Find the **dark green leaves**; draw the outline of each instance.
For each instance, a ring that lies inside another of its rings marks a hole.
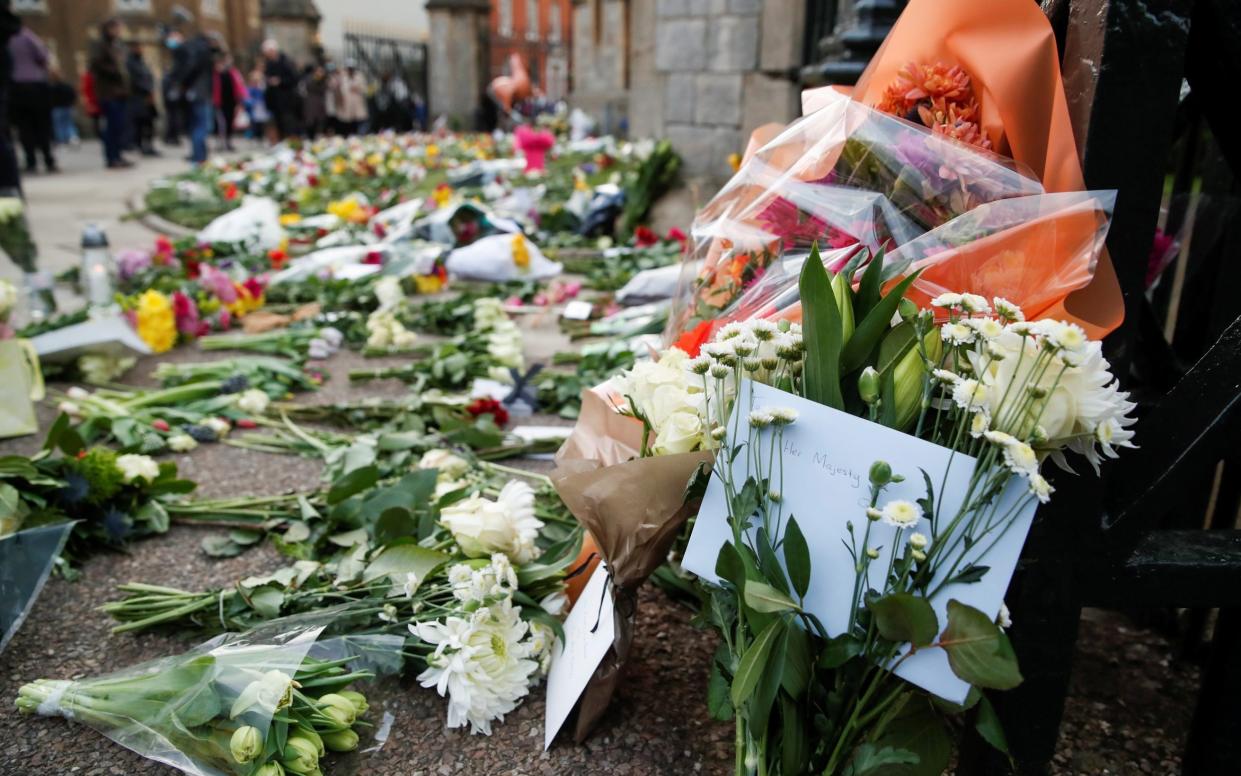
[[[772,619],[746,650],[741,659],[731,687],[731,699],[734,707],[739,707],[750,699],[758,686],[767,664],[770,660],[773,653],[773,647],[783,634],[786,625],[779,619]]]
[[[326,498],[328,504],[336,504],[375,485],[379,478],[379,469],[371,465],[355,469],[340,477],[332,486]]]
[[[412,573],[421,581],[448,559],[447,555],[413,544],[401,544],[386,548],[367,566],[363,576],[363,582],[369,582],[388,575],[394,582],[404,582],[407,575]]]
[[[958,677],[978,687],[1003,690],[1016,687],[1022,680],[1011,644],[1000,628],[985,613],[953,599],[948,602],[948,624],[940,638],[939,644],[947,653],[951,667]]]
[[[870,600],[866,605],[874,615],[877,628],[884,638],[897,643],[909,642],[917,646],[926,646],[934,640],[939,628],[935,613],[927,599],[907,593],[894,593],[883,597]]]
[[[831,287],[831,282],[815,244],[802,269],[799,285],[803,306],[803,335],[808,354],[805,367],[805,391],[807,399],[841,410],[845,408],[840,386],[842,342],[841,314]]]
[[[799,609],[798,605],[787,595],[765,583],[752,580],[747,580],[744,587],[744,601],[747,606],[759,612],[766,613],[771,613],[795,610]]]
[[[980,736],[998,751],[1005,754],[1009,753],[1006,737],[1001,722],[992,705],[986,697],[982,696],[978,704],[977,715],[975,721],[975,727]]]
[[[809,588],[811,569],[811,560],[807,542],[795,519],[790,516],[785,532],[783,550],[789,578],[799,598],[804,598]]]
[[[857,324],[852,337],[839,353],[839,373],[847,374],[861,368],[866,364],[877,344],[888,330],[893,316],[904,294],[917,277],[919,273],[914,273],[902,280],[867,313]],[[814,352],[807,334],[807,345],[809,354]],[[809,373],[811,359],[807,358],[807,373]]]

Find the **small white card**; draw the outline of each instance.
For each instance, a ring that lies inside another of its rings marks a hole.
[[[512,391],[512,385],[488,378],[476,378],[471,385],[470,398],[490,398],[500,402],[506,399]]]
[[[612,644],[615,634],[612,593],[606,566],[600,562],[564,623],[564,643],[558,643],[547,679],[545,723],[545,751],[549,747],[570,714],[594,672]]]
[[[740,414],[740,428],[746,429],[750,408],[790,407],[800,414],[797,421],[784,429],[782,500],[784,520],[795,516],[808,544],[812,561],[810,584],[804,603],[806,610],[818,616],[830,637],[847,631],[855,576],[854,562],[847,545],[850,521],[857,546],[861,547],[868,520],[864,512],[869,505],[869,469],[874,460],[886,460],[906,481],[885,488],[879,505],[897,499],[916,501],[927,495],[921,468],[931,477],[941,524],[949,522],[963,501],[976,463],[975,459],[903,433],[760,384],[746,382],[742,387],[733,411]],[[942,632],[947,623],[946,605],[951,598],[974,607],[992,617],[997,616],[1037,506],[1021,482],[1013,481],[1001,496],[994,514],[1006,515],[1022,501],[1004,531],[995,530],[965,553],[956,571],[972,563],[990,568],[979,582],[948,584],[931,599]],[[710,481],[682,565],[709,582],[718,582],[715,570],[719,549],[731,539],[723,484],[717,476]],[[897,675],[952,702],[963,702],[970,686],[952,672],[943,649],[924,649],[898,666]],[[870,564],[867,581],[873,589],[882,590],[889,552],[898,530],[882,522],[871,523],[870,546],[882,545],[881,559]],[[734,465],[734,477],[745,478],[747,455],[739,455]],[[929,520],[924,519],[917,530],[932,537]]]
[[[583,300],[573,300],[566,304],[562,313],[562,317],[569,320],[588,320],[592,314],[593,306],[590,302]]]

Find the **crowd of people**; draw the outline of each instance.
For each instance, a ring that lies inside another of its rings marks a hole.
[[[102,142],[106,168],[123,169],[135,164],[126,154],[158,156],[157,136],[168,146],[179,146],[183,137],[189,138],[189,162],[205,162],[213,135],[220,150],[230,151],[239,136],[270,144],[291,137],[313,138],[325,134],[350,135],[369,131],[426,129],[427,119],[425,99],[411,89],[399,73],[385,72],[375,82],[350,58],[339,65],[327,59],[298,66],[272,39],[263,42],[251,68],[244,72],[219,36],[199,28],[192,13],[180,6],[174,8],[161,43],[166,54],[164,75],[158,80],[147,61],[143,42],[126,38],[122,22],[114,17],[103,22],[90,48],[85,69],[76,85],[65,80],[52,62],[47,46],[32,29],[23,25],[8,38],[7,51],[10,63],[8,117],[22,149],[27,175],[38,172],[40,158],[47,173],[58,171],[54,146],[80,143],[77,116],[83,115]]]

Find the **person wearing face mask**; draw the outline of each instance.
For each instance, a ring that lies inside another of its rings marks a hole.
[[[182,45],[184,40],[179,32],[169,31],[164,40],[164,44],[171,56],[171,66],[163,76],[161,86],[165,111],[165,120],[164,143],[168,145],[179,145],[187,126],[186,115],[187,109],[176,75],[184,70],[186,52]]]

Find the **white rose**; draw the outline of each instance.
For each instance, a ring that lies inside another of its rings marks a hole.
[[[175,452],[187,452],[195,449],[198,445],[197,441],[187,433],[179,433],[172,436],[168,439],[168,444],[170,449]]]
[[[239,409],[252,415],[262,415],[266,410],[270,402],[269,398],[265,392],[259,389],[248,389],[239,395],[236,403]]]
[[[124,482],[131,483],[140,478],[152,483],[159,475],[159,465],[150,457],[145,455],[131,454],[123,454],[116,459],[116,464],[121,473]]]
[[[544,524],[534,516],[534,495],[532,489],[523,482],[514,480],[506,484],[496,501],[487,500],[476,493],[466,499],[444,508],[440,514],[441,523],[452,533],[463,553],[471,557],[488,557],[497,552],[504,553],[516,564],[526,563],[538,556],[538,550],[534,542]]]
[[[658,431],[653,447],[655,455],[670,455],[694,451],[703,442],[703,423],[697,412],[678,412],[669,417]]]
[[[451,451],[444,449],[434,449],[426,452],[419,461],[418,469],[437,469],[441,479],[454,479],[463,475],[469,470],[468,462]]]
[[[387,276],[379,280],[374,284],[373,291],[380,305],[380,309],[389,309],[395,307],[405,300],[405,296],[397,277]]]
[[[691,393],[686,386],[664,384],[658,386],[649,396],[642,410],[654,428],[658,432],[668,421],[674,415],[688,412],[699,414],[700,403],[696,401],[702,394]]]

